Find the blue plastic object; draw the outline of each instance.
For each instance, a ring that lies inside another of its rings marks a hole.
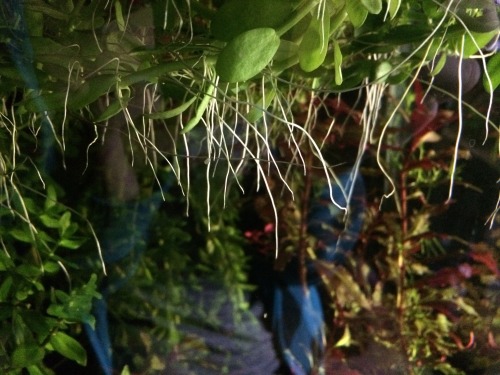
[[[299,268],[297,262],[293,260],[274,285],[273,312],[272,326],[283,358],[294,375],[305,375],[310,374],[313,368],[321,367],[321,361],[324,351],[325,334],[323,308],[319,290],[319,276],[312,265],[308,265],[307,274],[307,287],[300,284]],[[325,187],[315,202],[311,205],[308,221],[308,232],[316,238],[321,245],[318,251],[318,258],[340,264],[344,261],[346,252],[352,250],[358,239],[363,223],[363,213],[365,205],[365,189],[361,177],[356,177],[354,185],[351,172],[346,172],[339,176],[339,181],[343,188],[338,185],[333,187],[333,196],[337,203],[348,208],[348,215],[344,222],[344,212],[331,202],[329,186]],[[352,190],[351,198],[348,203],[345,197]]]

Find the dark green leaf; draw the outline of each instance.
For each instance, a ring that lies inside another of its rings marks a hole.
[[[8,300],[8,296],[13,283],[13,280],[11,276],[8,276],[1,282],[0,287],[0,301],[6,301]]]
[[[42,274],[42,271],[40,267],[38,267],[25,263],[16,267],[16,272],[24,277],[28,279],[31,279],[36,278]]]
[[[230,41],[238,35],[248,30],[260,28],[277,28],[287,20],[292,10],[291,3],[289,0],[241,0],[237,1],[227,1],[217,12],[211,24],[211,31],[215,38],[226,41]]]
[[[44,349],[35,344],[24,344],[16,348],[12,354],[11,361],[12,359],[12,367],[17,368],[23,368],[40,363],[43,360],[45,353]]]
[[[500,26],[500,23],[498,15],[494,2],[490,0],[468,0],[459,2],[457,13],[457,15],[469,30],[474,32],[485,33],[497,31]]]
[[[32,310],[23,310],[20,314],[27,326],[36,336],[37,342],[41,343],[45,341],[45,340],[58,324],[57,320],[53,318],[42,315],[40,312]]]

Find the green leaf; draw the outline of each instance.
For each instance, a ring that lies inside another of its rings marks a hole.
[[[265,111],[268,107],[274,98],[276,94],[276,90],[272,89],[267,91],[263,97],[250,109],[248,113],[245,117],[250,123],[254,123],[259,120],[263,117]]]
[[[350,0],[346,2],[346,9],[350,20],[354,27],[357,28],[361,27],[364,23],[368,15],[368,10],[361,4],[360,0]]]
[[[85,366],[87,361],[87,355],[85,350],[80,343],[73,338],[62,331],[58,331],[50,337],[50,343],[55,350],[62,355],[67,358],[76,361],[80,366]]]
[[[34,365],[27,367],[27,372],[28,370],[29,375],[54,375],[55,373],[51,370],[46,367],[42,364],[43,365]]]
[[[35,344],[25,344],[17,347],[12,354],[11,361],[12,367],[17,368],[24,368],[33,365],[39,364],[43,359],[45,355],[44,349]]]
[[[8,296],[13,283],[13,280],[11,276],[8,276],[8,277],[4,279],[2,283],[0,285],[0,301],[6,301],[8,300]]]
[[[154,120],[159,119],[167,119],[179,116],[181,114],[189,108],[194,102],[197,98],[198,97],[194,96],[177,107],[171,109],[166,111],[158,112],[144,115],[148,118]]]
[[[60,266],[55,262],[51,261],[47,261],[43,264],[43,268],[46,273],[51,274],[57,273],[60,269]]]
[[[126,27],[126,24],[123,15],[122,7],[120,2],[121,1],[117,0],[114,3],[115,13],[116,21],[118,28],[121,32],[124,32]]]
[[[330,19],[326,14],[322,19],[314,18],[312,19],[310,24],[304,35],[299,47],[299,64],[302,70],[306,72],[310,72],[320,67],[324,62],[328,49],[329,37]]]
[[[369,12],[373,14],[377,14],[381,12],[382,8],[382,0],[361,0],[361,1],[364,6],[368,11]]]
[[[217,12],[211,23],[211,31],[214,37],[220,40],[229,41],[243,32],[258,28],[277,28],[288,19],[292,11],[291,1],[287,0],[241,0],[237,1],[228,1],[223,4]]]
[[[392,71],[392,67],[390,63],[386,61],[382,61],[376,66],[375,73],[375,77],[376,81],[381,82],[386,82],[390,76],[390,75]]]
[[[208,88],[204,96],[196,110],[194,115],[188,122],[182,131],[183,133],[187,133],[191,130],[198,124],[202,117],[211,100],[214,96],[214,93],[216,89],[212,83],[209,83]]]
[[[430,76],[436,76],[442,70],[445,65],[447,59],[447,55],[445,54],[441,54],[439,57],[438,61],[433,68],[430,74],[432,75]]]
[[[22,242],[31,243],[33,242],[33,239],[29,230],[15,229],[14,229],[9,232],[13,238],[14,237],[17,241],[18,240]]]
[[[216,64],[216,71],[222,80],[228,82],[240,82],[245,81],[253,77],[263,70],[269,63],[272,59],[280,44],[280,40],[274,29],[270,28],[257,28],[245,32],[239,35],[229,42],[221,51]]]
[[[57,203],[57,195],[55,187],[52,185],[48,185],[47,188],[47,195],[44,206],[45,209],[48,209],[56,205]]]
[[[41,268],[30,264],[24,263],[25,264],[21,264],[17,267],[16,268],[16,272],[24,277],[28,279],[33,279],[38,277],[41,276],[42,272]]]
[[[459,2],[457,13],[458,18],[462,21],[469,30],[473,32],[486,33],[494,31],[497,32],[500,25],[499,19],[494,2],[490,0],[468,0]]]
[[[47,313],[53,316],[75,322],[83,322],[92,325],[95,323],[95,318],[91,315],[92,300],[95,298],[100,298],[100,294],[96,290],[96,282],[97,278],[95,274],[93,274],[88,283],[79,288],[74,288],[69,295],[60,290],[56,290],[55,294],[59,303],[52,303],[47,309]]]
[[[71,224],[71,212],[67,211],[59,218],[59,226],[61,234],[64,234],[65,232]]]
[[[390,17],[390,19],[394,19],[401,5],[401,0],[386,0],[388,3],[388,9]]]
[[[69,239],[63,238],[65,239],[61,239],[58,244],[62,247],[72,249],[77,249],[81,247],[85,240]]]
[[[61,224],[60,223],[59,219],[57,219],[46,214],[43,214],[39,216],[39,218],[42,223],[42,224],[48,228],[59,228]]]
[[[341,67],[342,63],[342,59],[343,59],[341,50],[339,45],[337,41],[335,41],[334,44],[334,62],[335,80],[335,84],[337,85],[341,85],[343,81],[342,71]]]
[[[450,26],[449,37],[449,41],[451,48],[455,51],[462,51],[462,38],[464,38],[463,53],[463,57],[466,58],[476,54],[478,50],[484,47],[497,35],[497,31],[493,31],[486,33],[480,33],[472,32],[471,34],[465,33],[462,28],[458,28],[452,29]]]
[[[58,324],[58,321],[55,319],[44,315],[40,312],[33,310],[24,310],[19,313],[26,325],[32,333],[36,335],[35,339],[36,339],[38,343],[43,343],[55,328]]]
[[[74,92],[70,93],[68,105],[71,109],[75,110],[79,110],[90,104],[94,102],[98,99],[103,95],[109,92],[110,88],[114,86],[117,81],[117,77],[114,75],[101,75],[94,78],[83,84]]]
[[[106,109],[94,120],[96,123],[106,121],[123,111],[123,110],[127,105],[130,98],[128,97],[124,97],[126,98],[115,99],[117,100],[112,101]]]
[[[492,85],[492,89],[488,82],[486,74],[483,74],[483,84],[487,92],[492,93],[491,89],[495,90],[500,84],[500,53],[495,53],[489,60],[487,64],[487,71],[490,78]]]

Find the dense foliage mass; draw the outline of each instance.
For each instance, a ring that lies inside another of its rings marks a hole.
[[[469,374],[500,371],[500,323],[498,251],[500,247],[499,99],[495,91],[500,83],[499,10],[493,0],[23,0],[2,0],[0,10],[0,373],[30,375],[84,372],[194,374],[246,373],[341,374]]]

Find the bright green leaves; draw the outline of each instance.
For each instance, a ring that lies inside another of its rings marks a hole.
[[[361,27],[364,23],[368,15],[368,11],[363,5],[360,0],[347,0],[346,3],[346,8],[348,15],[349,19],[355,28]]]
[[[380,13],[382,9],[382,0],[361,0],[361,2],[368,11],[369,13],[376,14]]]
[[[257,28],[241,33],[229,42],[221,51],[216,64],[216,71],[222,80],[228,82],[240,82],[245,81],[253,77],[259,73],[270,63],[280,44],[280,40],[274,29],[270,28]]]
[[[61,257],[73,253],[71,249],[79,248],[86,237],[69,210],[58,201],[57,187],[50,183],[45,190],[46,196],[44,201],[42,193],[34,199],[25,197],[26,192],[23,186],[16,189],[11,198],[11,207],[0,209],[0,237],[2,241],[3,249],[0,253],[0,373],[17,374],[24,373],[45,375],[50,373],[43,362],[46,355],[55,350],[62,355],[83,365],[86,360],[85,351],[71,335],[71,327],[84,322],[93,323],[94,319],[91,314],[92,300],[99,297],[97,290],[97,279],[95,275],[86,283],[72,277],[72,286],[65,283],[64,266],[66,272],[73,271],[76,263]],[[18,176],[28,187],[34,180],[27,180],[23,169],[19,167]],[[15,210],[22,220],[13,220],[12,210]],[[26,170],[28,176],[33,172]]]
[[[313,18],[310,23],[299,46],[299,66],[306,72],[310,72],[321,66],[325,59],[328,48],[328,43],[330,27],[330,18],[325,13],[322,18]]]
[[[70,336],[61,331],[58,331],[50,337],[50,344],[54,350],[63,356],[76,362],[81,366],[85,366],[87,361],[87,357],[85,349],[81,345],[80,343]]]
[[[380,13],[382,9],[382,0],[347,0],[346,3],[346,8],[349,18],[349,19],[355,28],[361,27],[364,23],[369,13],[376,14]]]
[[[211,31],[215,38],[225,41],[229,41],[246,31],[259,28],[277,28],[287,20],[292,10],[290,0],[241,0],[237,1],[226,1],[216,14],[211,24]]]
[[[488,81],[488,77],[485,73],[483,76],[483,84],[486,90],[491,93],[493,91],[500,85],[500,53],[496,53],[495,55],[491,57],[487,64],[487,70],[489,77],[491,81],[492,86],[491,88]]]

